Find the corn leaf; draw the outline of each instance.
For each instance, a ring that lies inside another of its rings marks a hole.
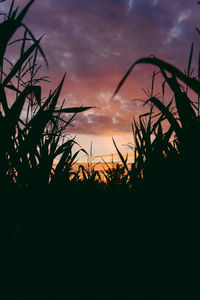
[[[49,110],[53,110],[52,111],[55,109],[58,99],[60,95],[61,91],[66,75],[66,73],[65,73],[58,87],[55,92],[54,97],[53,95],[52,100],[49,106]]]
[[[191,68],[193,53],[193,44],[192,42],[190,53],[188,64],[187,71],[187,75],[190,76],[191,74]]]
[[[112,98],[116,97],[115,96],[119,91],[123,85],[125,81],[132,71],[135,66],[139,64],[151,64],[160,68],[172,74],[172,75],[177,77],[186,84],[195,92],[198,94],[200,94],[200,83],[197,79],[193,78],[191,78],[185,74],[177,68],[171,64],[168,63],[163,60],[159,59],[155,57],[148,57],[146,58],[142,58],[133,63],[126,73],[125,74],[119,83],[116,89],[113,94]]]
[[[24,53],[16,63],[13,67],[9,74],[6,77],[3,82],[3,86],[6,86],[16,74],[20,69],[22,65],[27,59],[30,55],[35,49],[38,45],[40,41],[40,39],[33,44],[33,45],[28,48],[26,52],[24,52]]]
[[[129,175],[129,170],[127,164],[127,157],[125,160],[124,158],[120,151],[119,150],[115,142],[114,138],[112,138],[113,143],[121,160]]]
[[[154,97],[148,100],[152,102],[156,105],[156,106],[163,114],[169,122],[173,128],[173,129],[175,132],[180,141],[181,141],[183,137],[182,134],[182,130],[177,121],[173,116],[167,107],[158,99]]]
[[[175,77],[171,77],[173,78],[168,78],[168,82],[170,86],[174,93],[175,97],[177,111],[181,122],[182,126],[189,126],[193,124],[193,120],[195,119],[196,115],[194,109],[192,108],[191,101],[188,97],[186,93],[181,91],[180,86]]]
[[[6,94],[3,86],[0,84],[0,101],[2,104],[2,105],[5,115],[7,114],[9,110],[7,100]]]
[[[85,111],[89,109],[93,108],[95,107],[84,107],[80,106],[82,107],[76,107],[66,108],[55,110],[54,109],[54,113],[77,113]]]
[[[35,0],[31,0],[24,8],[21,12],[16,19],[16,22],[20,25],[23,19],[27,13],[27,12],[32,4],[36,1]]]

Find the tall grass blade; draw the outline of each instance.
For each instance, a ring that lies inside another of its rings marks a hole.
[[[152,97],[152,98],[147,101],[149,101],[153,102],[158,109],[163,113],[173,128],[179,140],[182,141],[183,136],[182,135],[182,130],[177,121],[167,107],[158,99],[154,97]]]
[[[71,158],[71,153],[72,147],[74,143],[74,140],[70,140],[66,143],[68,144],[64,152],[63,152],[61,157],[55,169],[55,174],[61,171],[62,170],[63,170],[67,157],[70,155]]]
[[[7,114],[9,110],[7,100],[6,94],[4,89],[2,85],[0,83],[0,101],[2,105],[2,107],[4,111],[5,115]]]
[[[38,49],[45,62],[45,63],[48,68],[49,63],[48,65],[48,61],[44,52],[38,43]],[[22,25],[29,34],[32,39],[36,44],[37,40],[33,34],[25,24],[22,24]],[[42,35],[41,39],[43,37]]]
[[[69,142],[69,141],[68,141],[64,143],[60,146],[58,148],[55,152],[54,154],[54,158],[55,158],[62,153],[66,151],[69,147],[69,145],[71,145],[72,141],[73,141],[73,143],[76,141],[73,140],[72,140],[71,139],[69,144]]]
[[[181,91],[180,86],[175,77],[173,77],[168,80],[168,82],[169,84],[174,93],[175,97],[177,111],[181,122],[182,126],[189,126],[194,123],[193,122],[196,117],[196,115],[194,109],[192,108],[191,101],[188,97],[187,94]]]
[[[16,22],[20,25],[23,19],[27,13],[27,12],[32,4],[36,1],[35,0],[31,0],[24,8],[21,12],[16,19]]]
[[[89,109],[93,108],[95,107],[90,106],[88,107],[76,107],[66,108],[55,110],[54,111],[54,112],[61,113],[77,113],[85,111]]]
[[[16,63],[10,72],[4,80],[3,83],[4,86],[6,86],[16,74],[20,69],[23,64],[31,54],[36,48],[36,46],[37,48],[40,41],[40,38],[38,41],[31,46],[27,50],[23,55]]]
[[[40,87],[37,87],[27,86],[23,91],[18,97],[10,109],[8,113],[5,118],[5,119],[8,124],[12,124],[14,126],[16,125],[18,120],[19,120],[24,104],[26,99],[29,94],[35,93],[37,98],[37,100],[39,103],[40,105]]]
[[[171,64],[168,63],[163,60],[159,59],[155,57],[148,57],[146,58],[142,58],[138,60],[134,63],[131,66],[121,80],[113,94],[112,98],[116,97],[115,96],[119,91],[127,78],[130,74],[134,67],[139,64],[151,64],[160,68],[172,74],[172,75],[177,77],[187,85],[195,92],[198,94],[200,94],[200,82],[195,78],[191,78],[186,75],[181,71],[177,68]]]
[[[9,11],[8,15],[8,19],[12,18],[11,17],[14,4],[15,0],[12,0]]]
[[[24,36],[22,40],[22,45],[20,51],[20,57],[23,57],[24,52],[25,48],[25,45],[27,40],[26,35],[27,37],[27,30],[24,31]]]
[[[66,73],[65,73],[58,87],[55,92],[55,94],[52,98],[51,102],[49,106],[49,110],[53,110],[52,111],[55,109],[58,99],[60,95],[61,91],[66,75]]]
[[[151,90],[150,97],[153,97],[154,89],[155,79],[155,75],[156,75],[155,71],[153,71],[152,82]]]
[[[153,125],[151,130],[151,134],[153,134],[153,133],[159,124],[160,123],[166,119],[166,116],[162,113],[158,119]],[[168,110],[169,110],[173,100],[173,98],[166,107]]]
[[[115,142],[114,138],[112,138],[113,143],[121,160],[129,175],[129,170],[127,164],[127,157],[125,160],[124,158],[120,151],[119,150]]]
[[[187,75],[190,76],[191,74],[191,68],[193,53],[193,44],[192,42],[190,53],[188,64],[187,71]]]

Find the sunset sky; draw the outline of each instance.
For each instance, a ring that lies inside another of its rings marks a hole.
[[[61,99],[66,99],[66,106],[96,106],[96,108],[78,115],[69,132],[77,137],[77,141],[88,151],[92,140],[95,155],[114,153],[115,151],[112,141],[113,135],[122,152],[126,152],[128,148],[122,145],[132,141],[131,124],[133,115],[137,117],[139,113],[146,112],[140,101],[132,101],[132,99],[145,97],[141,89],[150,87],[153,67],[143,65],[136,67],[116,98],[111,100],[112,95],[121,78],[132,63],[139,58],[151,55],[164,59],[182,69],[186,68],[192,41],[194,44],[194,57],[198,56],[199,37],[195,27],[199,26],[200,7],[192,0],[51,0],[36,0],[24,21],[30,28],[37,38],[44,34],[41,44],[49,63],[49,68],[43,67],[43,72],[50,77],[51,83],[44,86],[45,91],[56,87],[66,71],[67,73]],[[8,0],[0,4],[1,10],[5,10],[11,1]],[[23,6],[29,1],[21,0],[16,0],[16,5]]]

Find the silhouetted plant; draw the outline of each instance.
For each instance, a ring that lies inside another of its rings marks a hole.
[[[120,189],[129,189],[129,179],[128,174],[126,168],[123,164],[115,163],[111,163],[111,165],[106,162],[104,162],[105,166],[103,171],[102,169],[102,172],[104,176],[106,184],[106,188],[110,188],[114,190],[115,189],[119,190]]]
[[[14,1],[12,1],[9,12],[0,26],[1,39],[0,56],[0,93],[1,103],[0,126],[0,133],[2,144],[0,151],[0,180],[2,185],[5,182],[13,182],[22,185],[48,184],[50,180],[55,179],[56,176],[60,177],[61,169],[64,177],[68,173],[78,152],[72,156],[72,147],[75,142],[73,138],[66,141],[66,128],[70,124],[77,113],[84,111],[91,107],[80,107],[64,108],[63,105],[59,106],[59,98],[64,81],[65,75],[56,89],[50,92],[47,99],[42,99],[41,84],[42,81],[48,81],[48,77],[36,77],[40,67],[37,63],[38,52],[42,56],[48,66],[47,60],[40,46],[40,42],[41,38],[37,40],[27,26],[22,23],[23,19],[34,0],[28,3],[21,13],[17,15],[17,9],[13,9],[14,5]],[[6,57],[6,51],[8,47],[14,43],[20,46],[20,55],[15,63]],[[24,28],[24,33],[23,38],[11,41],[16,32],[20,27]],[[66,120],[63,114],[74,114],[69,120]],[[7,91],[12,91],[12,99],[16,99],[11,102]],[[52,174],[53,167],[57,162],[57,166]],[[65,135],[65,141],[61,138]]]
[[[116,95],[133,69],[138,64],[151,64],[158,67],[164,79],[165,84],[167,84],[173,93],[173,99],[166,106],[156,95],[155,97],[152,90],[144,104],[151,103],[151,107],[150,112],[139,117],[139,122],[133,121],[133,131],[135,146],[135,162],[133,166],[132,175],[138,177],[140,181],[148,174],[148,181],[157,171],[158,177],[163,167],[162,161],[169,164],[171,158],[171,165],[176,164],[179,169],[179,175],[185,176],[185,182],[196,183],[196,172],[200,166],[199,154],[200,150],[200,133],[199,110],[199,105],[196,106],[195,101],[189,98],[189,92],[192,91],[196,93],[199,100],[200,90],[200,83],[198,79],[192,76],[191,67],[193,51],[193,45],[192,45],[188,64],[187,71],[184,73],[172,65],[155,57],[143,58],[136,61],[129,69],[120,82],[113,96]],[[168,120],[168,128],[164,133],[163,121]],[[175,108],[171,109],[172,101],[175,101]],[[159,115],[155,110],[156,107],[160,112]],[[155,72],[152,80],[155,81]],[[152,119],[156,117],[156,122]]]
[[[79,165],[79,166],[77,174],[79,179],[82,183],[86,183],[90,185],[94,184],[96,185],[101,183],[101,176],[99,171],[95,169],[96,167],[99,163],[93,163],[93,155],[92,142],[91,142],[89,154],[86,153],[88,162],[86,168],[83,164]]]

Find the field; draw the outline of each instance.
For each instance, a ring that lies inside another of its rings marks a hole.
[[[76,166],[76,161],[80,152],[86,152],[83,148],[73,151],[76,140],[68,138],[67,130],[76,115],[84,112],[91,108],[82,106],[67,108],[58,100],[65,79],[65,75],[55,90],[50,92],[46,100],[42,96],[42,83],[46,78],[38,78],[39,69],[37,64],[38,54],[48,63],[40,44],[28,27],[24,26],[23,37],[15,42],[20,47],[20,55],[15,64],[6,56],[7,45],[21,26],[23,19],[34,1],[30,1],[19,14],[12,6],[6,18],[0,25],[0,66],[0,131],[1,143],[0,154],[1,228],[2,253],[1,258],[2,288],[0,292],[2,299],[95,299],[154,299],[199,299],[200,262],[199,233],[199,208],[200,132],[200,61],[198,61],[197,73],[192,69],[193,49],[192,44],[187,67],[187,71],[183,72],[171,64],[155,57],[140,58],[136,61],[122,78],[113,94],[114,98],[135,66],[139,64],[153,64],[165,82],[162,98],[156,94],[157,72],[152,73],[152,87],[146,91],[147,98],[144,105],[149,105],[149,112],[142,115],[132,123],[134,163],[130,165],[120,152],[114,139],[112,143],[121,161],[117,164],[104,162],[103,168],[91,163],[92,152],[88,154],[89,164]],[[172,92],[174,98],[163,101],[167,88]]]

